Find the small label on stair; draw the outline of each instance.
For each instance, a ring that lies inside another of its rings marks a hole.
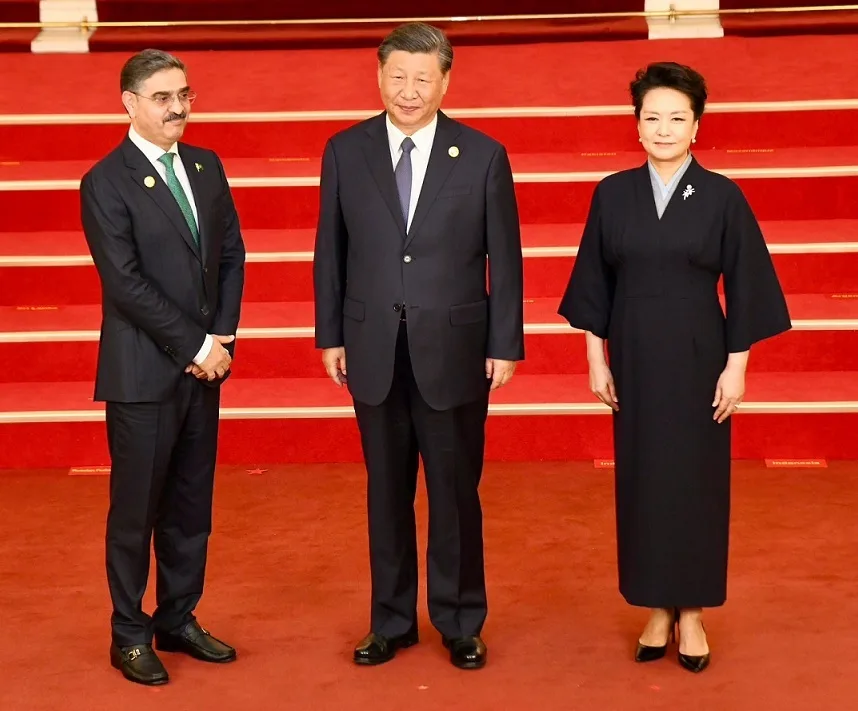
[[[24,311],[54,311],[59,310],[59,306],[17,306],[15,310]]]
[[[832,294],[828,297],[832,299],[845,300],[858,299],[858,293],[837,293],[836,294]]]
[[[97,466],[93,467],[72,467],[69,471],[69,475],[85,476],[90,475],[105,475],[110,473],[111,469],[109,466]]]
[[[827,463],[825,459],[766,459],[765,461],[767,468],[827,468]]]
[[[611,459],[594,459],[594,467],[598,469],[611,469],[615,468],[615,461]]]

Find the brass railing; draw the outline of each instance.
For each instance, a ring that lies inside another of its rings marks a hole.
[[[765,8],[679,10],[672,7],[668,10],[553,14],[459,16],[447,17],[377,18],[336,18],[257,20],[197,20],[175,21],[90,21],[86,19],[74,22],[0,22],[0,29],[77,29],[84,32],[101,28],[230,27],[307,25],[357,25],[376,24],[391,25],[411,21],[422,21],[432,23],[520,21],[577,20],[629,18],[662,19],[674,22],[681,18],[763,14],[858,11],[858,4],[848,5],[830,5]]]

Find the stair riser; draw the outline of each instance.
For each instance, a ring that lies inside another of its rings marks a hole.
[[[610,153],[640,150],[634,116],[625,115],[516,118],[462,118],[464,123],[491,136],[502,143],[510,153]],[[791,147],[825,147],[841,145],[858,120],[858,111],[854,110],[827,111],[820,130],[807,131],[807,122],[821,117],[817,112],[791,111],[736,114],[707,113],[694,148],[742,151],[763,151]],[[214,150],[223,158],[264,158],[281,159],[320,156],[329,137],[357,122],[353,120],[230,122],[195,121],[193,117],[183,137],[186,142]],[[98,160],[114,149],[128,132],[124,123],[86,124],[0,126],[0,161],[39,161]]]
[[[220,428],[219,464],[263,465],[270,464],[361,461],[361,449],[355,421],[351,418],[332,419],[222,420]],[[733,456],[737,459],[858,459],[858,414],[792,414],[742,414],[736,417],[733,432]],[[493,416],[488,418],[486,459],[490,461],[556,461],[612,458],[611,418],[607,415],[552,416]],[[109,464],[103,421],[87,423],[0,424],[0,469],[91,467]]]
[[[101,302],[100,283],[94,265],[39,267],[0,267],[0,306],[58,306],[74,304],[96,304]],[[831,294],[839,298],[858,298],[858,252],[822,254],[774,254],[773,259],[779,278],[786,292]],[[258,302],[313,301],[312,262],[247,262],[244,301]],[[574,262],[574,257],[529,257],[524,260],[525,298],[560,298],[564,291]]]
[[[858,218],[858,176],[820,178],[742,178],[737,180],[753,208],[759,220],[778,220]],[[314,228],[318,218],[318,187],[276,187],[236,187],[233,191],[242,226],[252,229]],[[79,197],[77,190],[0,190],[0,212],[3,216],[3,230],[11,232],[79,230],[81,226]],[[540,224],[585,222],[595,182],[517,182],[516,190],[521,223]]]
[[[794,330],[779,337],[754,346],[750,368],[754,372],[858,371],[858,331],[810,331]],[[98,344],[94,341],[62,342],[0,343],[0,361],[5,365],[0,371],[0,383],[92,381],[95,374]],[[283,365],[283,377],[315,378],[324,377],[319,351],[315,349],[311,338],[290,338],[270,339],[246,338],[240,340],[236,353],[234,378],[264,378],[272,376],[271,366],[272,358]],[[583,334],[578,333],[560,334],[528,334],[525,338],[526,359],[517,368],[518,374],[579,374],[588,372]]]

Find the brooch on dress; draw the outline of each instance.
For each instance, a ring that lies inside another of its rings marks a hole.
[[[692,185],[688,184],[683,192],[683,198],[684,200],[691,196],[695,191]]]

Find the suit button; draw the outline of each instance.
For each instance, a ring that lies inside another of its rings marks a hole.
[[[412,257],[410,255],[406,255],[402,258],[405,263],[409,263],[412,261]]]
[[[204,267],[204,273],[206,273],[207,274],[209,270],[208,271],[208,267]]]
[[[399,312],[401,309],[401,305],[397,303],[393,305],[393,309],[395,312]]]
[[[208,316],[210,312],[207,306],[205,306],[201,308],[201,312],[203,316]]]

